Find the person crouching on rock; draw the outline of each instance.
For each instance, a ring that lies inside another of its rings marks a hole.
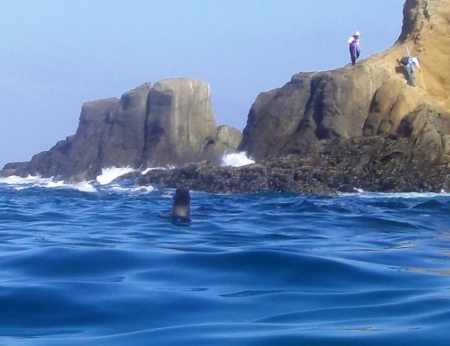
[[[354,35],[350,37],[348,41],[350,54],[352,65],[356,65],[356,62],[359,57],[361,52],[359,42],[359,38],[360,34],[357,30]]]
[[[401,64],[405,66],[406,71],[408,79],[407,84],[411,86],[415,87],[415,79],[414,72],[417,67],[420,71],[420,65],[417,57],[411,56],[407,56],[405,57],[404,57],[400,60]]]

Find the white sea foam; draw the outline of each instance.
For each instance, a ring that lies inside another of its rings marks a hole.
[[[48,178],[43,178],[40,176],[33,176],[21,177],[12,175],[6,178],[0,178],[0,184],[8,185],[12,187],[17,190],[21,190],[34,187],[39,187],[52,189],[55,188],[68,188],[86,192],[95,192],[97,191],[90,182],[82,182],[74,184],[69,184],[62,180],[56,180],[52,177]]]
[[[157,189],[150,185],[146,186],[141,186],[123,187],[118,185],[114,185],[110,187],[111,191],[122,193],[148,193],[152,192],[156,190]]]
[[[246,156],[245,152],[240,152],[238,153],[227,154],[222,157],[222,166],[226,166],[239,167],[251,164],[255,162],[255,161],[250,158]]]
[[[0,178],[0,185],[6,185],[16,190],[22,190],[35,187],[54,189],[62,188],[75,190],[83,192],[92,193],[103,191],[110,191],[120,193],[149,193],[156,190],[152,185],[145,186],[138,186],[134,185],[128,186],[123,186],[119,184],[102,185],[94,181],[82,181],[78,183],[67,183],[62,180],[54,180],[51,178],[43,178],[39,176],[29,176],[25,178],[15,176],[11,176],[6,178]]]
[[[100,192],[102,191],[120,193],[144,194],[152,192],[156,190],[154,186],[139,186],[132,184],[124,185],[120,183],[110,184],[115,178],[134,170],[130,168],[117,168],[113,167],[102,171],[103,174],[95,180],[87,181],[83,181],[76,183],[69,183],[62,180],[58,180],[53,178],[43,178],[40,176],[26,176],[28,177],[11,176],[4,178],[0,178],[0,186],[8,186],[13,189],[18,190],[22,190],[36,187],[52,189],[70,189],[90,193]]]
[[[97,189],[93,186],[91,182],[83,181],[82,182],[75,184],[67,184],[63,186],[67,187],[72,188],[79,191],[84,192],[97,192]]]
[[[0,179],[0,182],[10,185],[24,185],[43,184],[53,182],[53,178],[43,178],[40,176],[33,176],[29,175],[26,177],[22,177],[13,175],[8,177]]]
[[[338,195],[342,197],[351,196],[356,196],[362,198],[399,198],[410,199],[423,198],[444,197],[450,197],[450,193],[448,193],[443,190],[439,193],[433,192],[395,192],[391,193],[379,192],[368,192],[361,189],[353,189],[358,192],[350,193],[339,193]]]
[[[0,178],[0,185],[7,185],[17,190],[23,190],[28,188],[39,187],[52,189],[57,188],[64,188],[77,190],[83,192],[87,192],[91,193],[101,191],[111,191],[121,193],[149,193],[157,190],[152,186],[138,186],[134,185],[128,186],[124,186],[117,184],[107,185],[117,177],[134,170],[130,168],[113,168],[115,167],[104,170],[101,176],[97,177],[97,182],[93,181],[84,181],[77,183],[67,183],[62,180],[56,180],[52,177],[48,178],[43,178],[40,176],[32,176],[30,175],[26,177],[12,176]],[[439,192],[435,193],[431,192],[426,193],[420,192],[396,193],[369,192],[359,188],[355,188],[353,193],[339,193],[340,197],[356,196],[360,198],[396,198],[413,199],[417,198],[450,197],[450,193],[443,189]],[[166,197],[172,197],[172,193],[168,193]],[[244,163],[246,158],[243,154],[244,161]]]
[[[0,186],[8,186],[16,190],[22,190],[36,187],[52,189],[71,189],[83,192],[93,193],[103,191],[110,191],[120,193],[149,193],[156,190],[153,186],[137,186],[133,184],[128,185],[123,185],[119,183],[110,184],[114,179],[124,174],[134,171],[134,170],[128,167],[124,168],[119,168],[113,167],[102,170],[102,175],[98,176],[96,180],[87,181],[83,181],[76,183],[69,183],[62,180],[58,180],[52,177],[48,178],[43,178],[40,176],[32,176],[30,175],[26,177],[12,176],[0,178]]]
[[[96,181],[101,185],[106,185],[110,183],[115,179],[125,174],[135,171],[133,168],[127,167],[117,168],[119,167],[111,167],[109,168],[103,168],[102,170],[102,174],[98,176],[97,175]]]
[[[48,178],[43,178],[40,176],[33,176],[29,175],[26,177],[22,177],[13,175],[5,178],[0,178],[0,183],[6,185],[13,186],[16,190],[20,190],[32,187],[55,187],[60,186],[64,183],[61,181],[55,181],[52,177]]]
[[[170,166],[166,167],[156,167],[148,168],[141,172],[142,175],[144,175],[150,171],[159,169],[160,170],[170,170],[175,168],[175,166]]]

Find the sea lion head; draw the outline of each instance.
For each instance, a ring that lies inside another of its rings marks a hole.
[[[171,214],[174,217],[189,218],[190,214],[190,194],[188,189],[181,188],[177,188],[174,196],[173,197],[173,204]]]

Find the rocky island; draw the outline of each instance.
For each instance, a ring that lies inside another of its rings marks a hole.
[[[295,74],[285,86],[259,94],[251,108],[243,134],[229,126],[217,126],[212,110],[208,84],[199,80],[177,78],[160,81],[152,85],[147,83],[116,98],[88,102],[83,105],[76,134],[59,142],[50,150],[37,154],[28,162],[6,164],[1,174],[53,176],[72,181],[94,179],[103,168],[129,166],[137,170],[157,166],[176,166],[172,169],[154,169],[143,174],[137,172],[122,178],[135,178],[138,184],[161,184],[167,187],[185,187],[194,190],[223,193],[274,191],[289,191],[301,193],[327,194],[358,189],[387,192],[396,191],[442,191],[450,188],[450,0],[405,0],[403,26],[398,40],[389,48],[358,63],[330,71]],[[399,61],[405,54],[405,46],[420,59],[421,75],[416,75],[416,87],[407,86],[405,72]],[[222,167],[218,164],[225,153],[246,152],[256,163],[240,167]]]

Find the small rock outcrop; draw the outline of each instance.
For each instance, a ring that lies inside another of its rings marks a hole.
[[[8,174],[54,176],[76,181],[94,179],[105,168],[114,166],[119,167],[145,168],[155,166],[176,166],[191,162],[201,161],[206,159],[215,162],[219,162],[224,153],[235,151],[242,137],[238,130],[228,126],[218,128],[212,111],[209,85],[203,81],[192,79],[174,78],[157,82],[153,87],[148,82],[123,94],[120,99],[112,98],[87,102],[82,107],[78,128],[75,134],[59,142],[50,150],[35,155],[30,162],[6,166]]]

